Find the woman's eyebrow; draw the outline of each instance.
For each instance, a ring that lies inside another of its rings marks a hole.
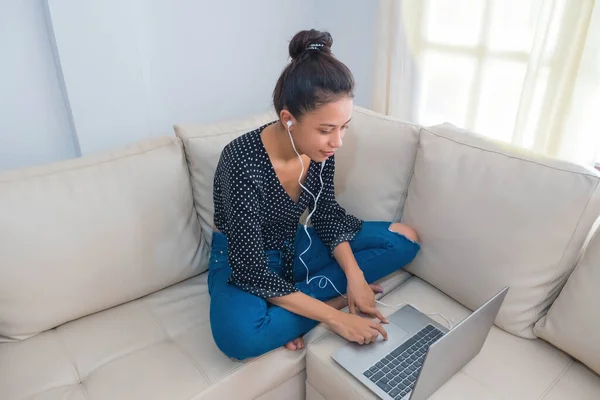
[[[320,124],[320,126],[324,126],[333,127],[338,126],[334,124]],[[344,125],[348,124],[351,120],[353,118],[351,118],[342,125]]]

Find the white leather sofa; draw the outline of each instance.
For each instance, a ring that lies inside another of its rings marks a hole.
[[[149,139],[111,152],[50,165],[0,173],[0,399],[67,400],[326,399],[371,399],[376,397],[349,376],[329,357],[344,341],[321,324],[307,335],[307,350],[292,352],[282,349],[242,362],[229,359],[216,348],[210,333],[206,273],[212,221],[212,179],[220,151],[231,139],[275,117],[271,114],[211,126],[176,125],[177,136]],[[502,285],[512,287],[481,354],[434,395],[437,399],[600,399],[600,295],[594,290],[600,287],[600,234],[589,235],[600,212],[599,174],[578,166],[531,155],[447,125],[423,128],[356,108],[344,146],[337,156],[336,184],[339,202],[358,217],[373,220],[400,220],[414,226],[420,234],[423,249],[411,266],[382,280],[386,303],[411,302],[430,312],[440,312],[458,322]],[[394,310],[382,307],[384,314]]]

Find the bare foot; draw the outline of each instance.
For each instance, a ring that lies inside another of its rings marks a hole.
[[[326,302],[329,305],[339,310],[347,306],[347,299],[341,296],[336,297]],[[382,286],[375,284],[371,284],[369,285],[375,294],[384,292]]]
[[[285,346],[288,350],[293,350],[291,351],[299,350],[303,348],[304,348],[304,341],[302,337],[299,337],[287,343]]]

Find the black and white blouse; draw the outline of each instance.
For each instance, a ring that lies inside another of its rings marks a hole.
[[[293,272],[294,252],[294,241],[300,217],[308,207],[313,211],[314,201],[311,195],[303,190],[297,202],[288,195],[277,176],[261,139],[261,131],[273,122],[236,138],[223,149],[216,171],[213,196],[216,228],[227,236],[228,242],[229,264],[232,271],[229,281],[243,290],[263,298],[278,297],[298,291],[294,284]],[[332,253],[336,246],[345,241],[350,241],[362,227],[362,221],[348,214],[335,200],[334,183],[335,160],[333,156],[326,160],[322,175],[324,187],[316,211],[310,219],[319,237]],[[321,188],[320,178],[321,163],[310,161],[304,185],[316,196]],[[278,250],[282,252],[283,264],[283,278],[267,266],[266,250]]]

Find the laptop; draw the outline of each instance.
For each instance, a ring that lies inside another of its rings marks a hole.
[[[455,327],[449,330],[410,305],[405,305],[387,318],[391,323],[384,325],[389,337],[386,342],[380,337],[372,344],[364,345],[348,342],[331,356],[335,361],[382,399],[409,400],[425,400],[445,383],[480,352],[509,289],[505,287]]]

